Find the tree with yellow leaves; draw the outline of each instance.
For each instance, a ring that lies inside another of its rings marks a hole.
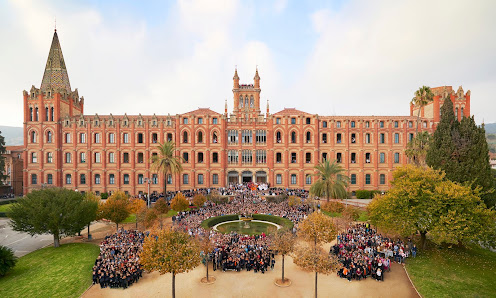
[[[128,217],[130,213],[128,196],[122,191],[117,191],[111,195],[105,202],[100,204],[98,212],[99,212],[99,218],[105,218],[115,223],[118,231],[118,224],[124,221]]]
[[[140,213],[147,209],[147,207],[145,201],[139,198],[134,198],[130,200],[129,207],[131,213],[135,214],[136,220],[136,230],[138,227],[138,221],[141,219],[139,215]]]
[[[202,282],[210,283],[211,282],[215,281],[215,277],[209,277],[209,267],[208,269],[209,261],[209,254],[213,251],[215,247],[212,241],[209,236],[210,234],[208,229],[205,234],[202,236],[198,236],[198,241],[200,249],[203,254],[205,260],[206,270],[206,278],[202,278]]]
[[[171,201],[171,207],[173,210],[178,211],[178,212],[187,210],[189,206],[189,202],[181,192],[178,192]]]
[[[317,289],[318,273],[327,274],[337,269],[337,262],[336,258],[322,249],[321,244],[330,242],[335,239],[337,235],[337,231],[331,218],[319,212],[314,212],[307,217],[299,226],[298,231],[298,236],[308,242],[308,245],[297,247],[293,255],[293,260],[295,264],[304,270],[308,271],[315,272],[315,297],[317,297]]]
[[[296,243],[296,239],[295,235],[291,233],[291,231],[283,229],[280,230],[278,230],[272,235],[271,244],[272,249],[282,256],[282,277],[280,282],[276,279],[276,283],[283,285],[286,283],[284,272],[285,266],[285,256],[293,252]]]
[[[206,201],[206,197],[204,195],[200,194],[196,194],[193,198],[193,203],[197,208],[201,208]]]
[[[186,233],[172,230],[161,230],[156,236],[152,235],[146,238],[143,245],[143,251],[140,256],[142,265],[146,271],[157,271],[161,274],[172,273],[172,297],[175,298],[175,275],[187,272],[198,266],[201,260],[200,251],[198,243]]]

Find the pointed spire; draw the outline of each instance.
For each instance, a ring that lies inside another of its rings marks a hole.
[[[57,33],[56,28],[55,30],[46,65],[40,89],[44,91],[61,89],[69,93],[71,92],[71,88],[65,63],[62,52]]]
[[[225,114],[227,114],[228,110],[227,99],[225,99]]]
[[[255,80],[260,80],[260,77],[258,73],[258,64],[256,67],[256,73],[254,79]]]
[[[234,75],[233,80],[239,80],[239,77],[237,71],[237,66],[235,66],[235,71]]]

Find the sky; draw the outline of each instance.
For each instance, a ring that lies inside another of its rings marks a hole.
[[[153,1],[130,0],[86,1],[58,1],[0,0],[0,125],[22,126],[22,91],[40,85],[56,22],[57,29],[72,88],[78,88],[79,94],[85,98],[85,114],[175,115],[206,107],[222,113],[227,99],[229,112],[233,109],[232,78],[236,66],[242,83],[251,84],[257,67],[261,78],[261,107],[264,112],[269,99],[271,114],[289,107],[320,115],[409,115],[409,103],[415,91],[422,85],[434,87],[447,85],[471,91],[471,111],[477,123],[496,123],[496,16],[496,1],[432,0],[427,1],[367,0],[306,1],[286,0],[205,0]]]

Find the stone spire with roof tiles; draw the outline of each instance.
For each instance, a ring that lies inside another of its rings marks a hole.
[[[52,90],[56,92],[59,90],[59,92],[66,91],[64,92],[71,93],[71,88],[67,70],[63,56],[57,33],[56,29],[55,29],[46,65],[40,89],[45,92]]]

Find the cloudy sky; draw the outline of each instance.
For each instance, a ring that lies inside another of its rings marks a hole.
[[[225,99],[232,110],[232,77],[236,64],[242,83],[252,83],[257,64],[261,76],[262,108],[268,98],[272,113],[289,106],[320,115],[407,115],[412,94],[421,85],[435,86],[450,85],[472,91],[472,110],[477,122],[496,122],[496,1],[431,0],[427,1],[381,1],[357,0],[317,1],[266,0],[238,1],[189,0],[179,1],[46,1],[0,0],[0,125],[22,126],[22,90],[29,90],[32,84],[39,88],[52,38],[55,20],[71,84],[85,99],[85,114],[171,114],[182,113],[201,107],[208,107],[222,113]]]

